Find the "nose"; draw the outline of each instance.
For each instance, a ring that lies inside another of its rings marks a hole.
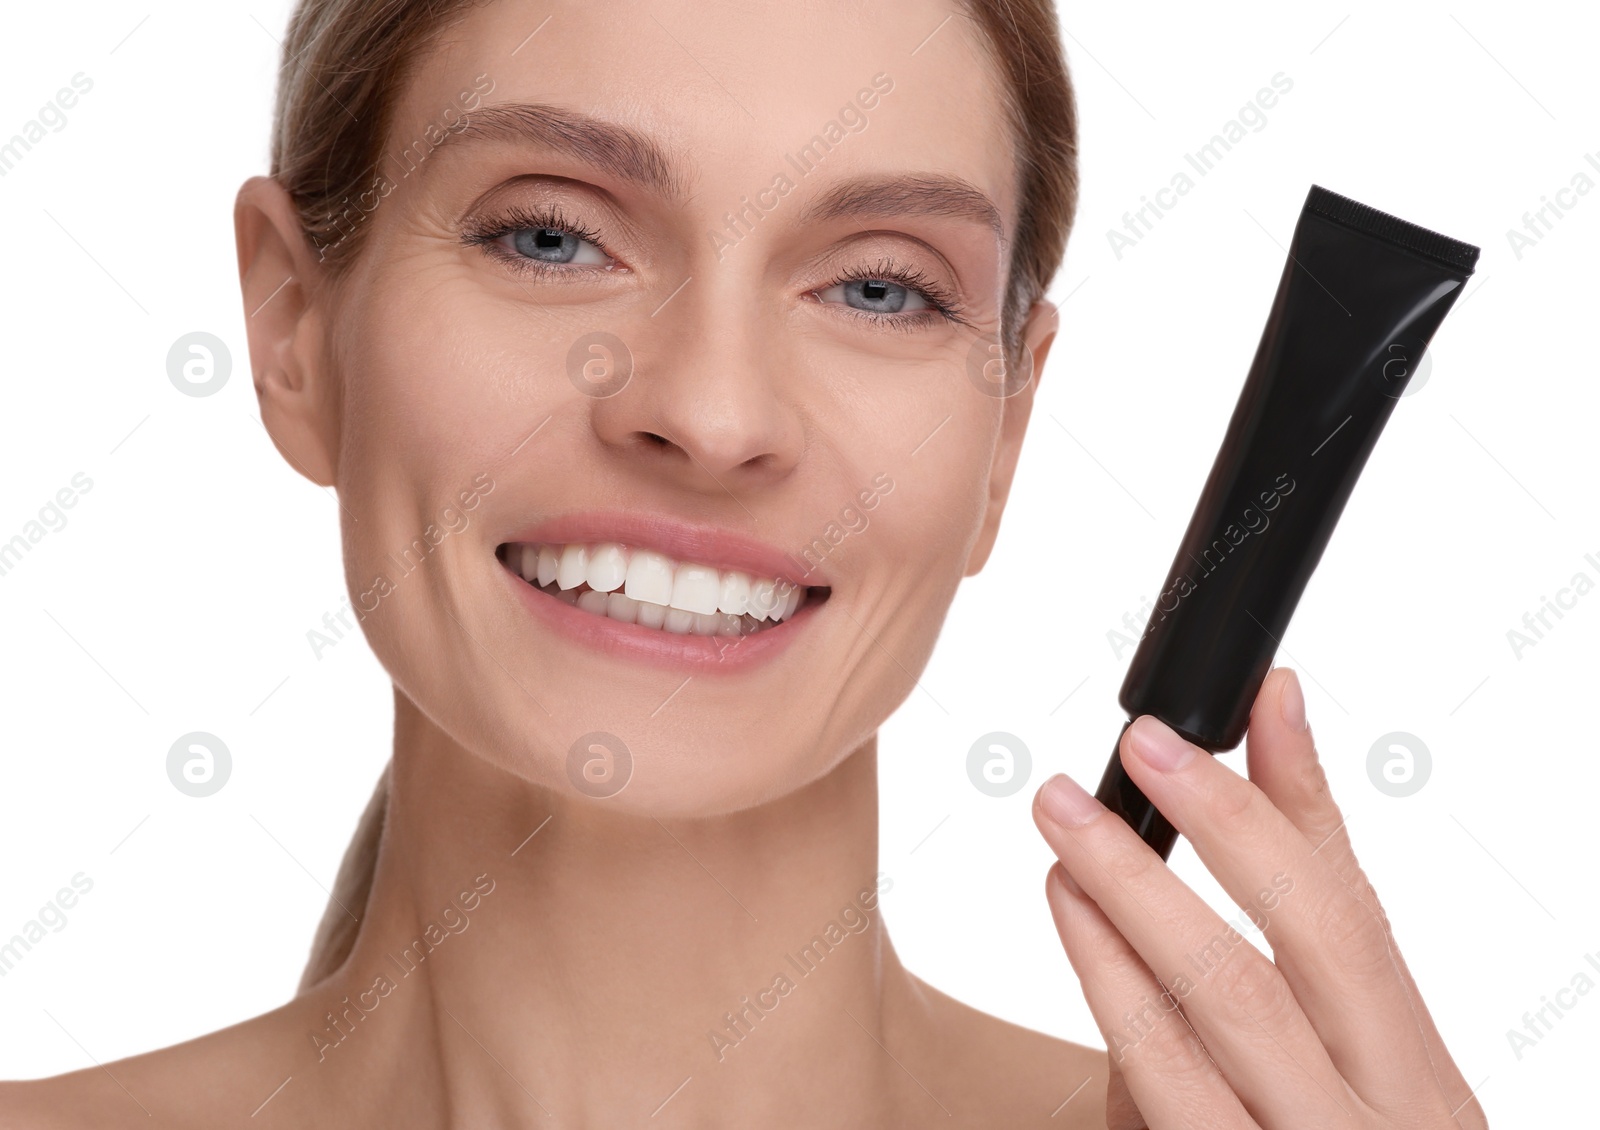
[[[595,432],[606,446],[645,473],[695,491],[734,493],[779,481],[796,467],[806,444],[801,408],[803,394],[781,336],[782,316],[757,296],[757,283],[714,268],[691,277],[649,314],[632,323],[622,345],[632,353],[633,373],[619,393],[593,401],[592,416]]]

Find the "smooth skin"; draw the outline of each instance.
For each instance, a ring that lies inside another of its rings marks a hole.
[[[1106,1054],[1002,1022],[941,994],[901,966],[877,909],[729,1050],[707,1036],[878,877],[877,730],[916,686],[961,580],[980,571],[994,545],[1057,318],[1046,301],[1026,314],[1032,380],[1007,399],[980,393],[969,370],[977,335],[996,334],[1018,203],[998,78],[978,29],[943,2],[767,4],[681,0],[560,6],[504,1],[474,8],[408,75],[390,129],[390,152],[401,151],[468,92],[493,84],[486,103],[538,102],[627,129],[682,164],[678,186],[634,184],[602,160],[513,139],[440,145],[365,218],[366,242],[348,277],[335,281],[307,242],[283,187],[261,176],[241,187],[234,213],[245,324],[263,424],[290,467],[338,493],[346,577],[354,602],[465,489],[489,479],[462,524],[368,610],[360,626],[394,685],[393,781],[376,876],[351,957],[328,978],[271,1012],[184,1044],[43,1081],[0,1086],[0,1123],[30,1127],[742,1127],[1102,1127],[1124,1093]],[[831,596],[769,663],[696,675],[618,658],[556,634],[528,614],[494,550],[532,522],[573,511],[626,509],[729,529],[785,550],[807,543],[881,472],[895,482],[861,533],[823,565]],[[1188,1003],[1224,1075],[1182,1069],[1154,1036],[1115,1066],[1154,1127],[1205,1125],[1172,1110],[1230,1100],[1269,1119],[1342,1093],[1287,1003],[1269,1015],[1258,981],[1213,979]],[[1193,894],[1108,820],[1049,838],[1102,909],[1052,894],[1067,949],[1104,1024],[1145,989],[1137,954],[1161,970],[1211,922]],[[1241,813],[1229,772],[1207,758],[1162,784],[1134,771],[1222,878],[1251,891],[1259,876],[1219,853],[1239,835],[1298,878],[1285,907],[1313,906],[1303,829],[1331,818],[1303,794],[1310,748],[1256,725],[1252,769],[1270,798]],[[969,218],[886,204],[874,214],[813,218],[808,209],[848,179],[908,174],[956,177],[994,202],[1004,233]],[[894,90],[736,246],[719,252],[708,235],[881,72]],[[597,236],[572,262],[529,273],[462,240],[468,225],[550,205]],[[894,261],[957,295],[963,317],[865,313],[839,279]],[[1342,1072],[1348,1032],[1322,1028],[1351,975],[1345,949],[1295,935],[1293,986]],[[567,377],[572,343],[599,326],[623,339],[636,363],[632,382],[611,397],[587,397]],[[626,788],[601,801],[572,787],[567,751],[597,729],[637,751]],[[1229,1042],[1228,1010],[1252,1009],[1319,1075],[1282,1073],[1273,1044]],[[1188,908],[1160,934],[1133,920],[1094,859],[1141,894]],[[487,889],[413,973],[392,964],[465,891]],[[298,953],[311,925],[269,923]]]

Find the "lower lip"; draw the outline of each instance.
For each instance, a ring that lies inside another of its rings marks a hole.
[[[540,591],[502,565],[497,569],[531,613],[562,635],[607,654],[677,668],[688,668],[702,671],[741,670],[776,657],[827,601],[803,604],[791,618],[775,626],[742,637],[713,637],[674,633],[616,620],[579,609]]]

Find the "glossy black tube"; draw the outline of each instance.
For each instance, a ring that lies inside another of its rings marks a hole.
[[[1261,340],[1218,454],[1118,695],[1130,719],[1150,713],[1210,753],[1232,749],[1245,735],[1251,707],[1297,605],[1373,447],[1436,330],[1472,273],[1479,250],[1313,185],[1302,210]],[[1165,859],[1178,833],[1130,780],[1115,749],[1095,795],[1123,818]]]

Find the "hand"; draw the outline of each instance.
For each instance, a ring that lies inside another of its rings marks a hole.
[[[1130,828],[1064,775],[1050,779],[1034,798],[1034,820],[1059,859],[1047,878],[1047,893],[1058,931],[1112,1059],[1107,1116],[1109,1130],[1377,1128],[1485,1128],[1487,1120],[1445,1047],[1403,961],[1372,887],[1358,865],[1305,723],[1303,696],[1293,670],[1270,671],[1253,706],[1247,738],[1248,781],[1150,716],[1140,716],[1124,735],[1119,752],[1130,777],[1186,839],[1242,912],[1231,926],[1184,884]],[[1270,961],[1241,936],[1254,923],[1275,955]]]

